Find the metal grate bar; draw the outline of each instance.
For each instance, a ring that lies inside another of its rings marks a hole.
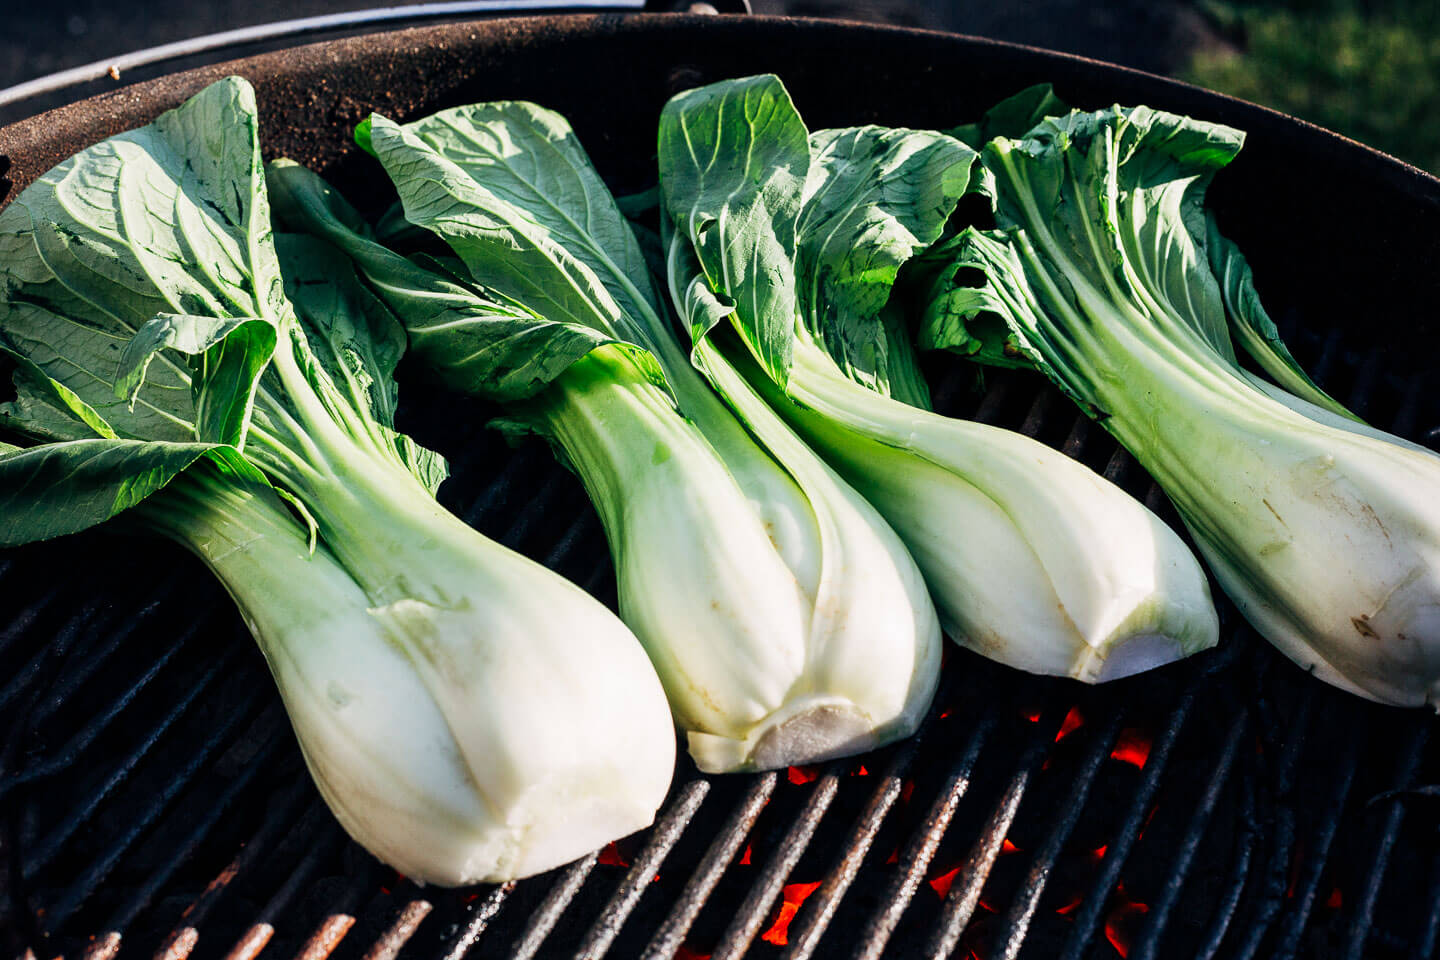
[[[1275,960],[1290,960],[1295,954],[1317,895],[1319,884],[1334,838],[1337,833],[1359,763],[1363,727],[1351,727],[1342,749],[1342,761],[1334,775],[1334,788],[1323,809],[1318,830],[1309,846],[1311,853],[1304,865],[1297,881],[1294,905],[1281,926],[1273,956]]]
[[[40,666],[52,657],[58,658],[62,656],[87,623],[93,611],[87,607],[77,612],[56,632],[54,640],[44,644],[16,673],[7,684],[0,688],[0,708],[4,708],[18,692],[31,688],[40,689],[40,685],[35,683],[35,677],[39,676]],[[48,602],[53,593],[42,604]]]
[[[1246,831],[1238,853],[1234,859],[1231,870],[1226,879],[1224,896],[1217,905],[1207,936],[1200,943],[1195,955],[1195,960],[1211,960],[1218,952],[1239,906],[1256,844],[1253,832]]]
[[[493,918],[499,913],[516,886],[516,881],[511,880],[494,887],[476,909],[469,922],[453,941],[444,955],[443,960],[461,960],[479,940]]]
[[[1084,757],[1070,789],[1066,805],[1043,845],[1036,853],[1031,867],[1005,919],[998,955],[1006,960],[1014,960],[1018,957],[1031,922],[1056,861],[1085,808],[1094,781],[1103,763],[1108,757],[1119,732],[1124,713],[1123,708],[1117,710],[1102,728]]]
[[[198,751],[187,760],[148,806],[136,814],[131,823],[72,883],[47,914],[50,929],[57,931],[73,911],[86,899],[97,884],[101,882],[125,852],[154,822],[180,791],[195,775],[218,746],[239,723],[248,711],[237,711],[224,720]],[[52,837],[62,833],[68,836],[78,825],[78,821],[68,820]],[[273,711],[269,719],[274,727]]]
[[[689,782],[681,789],[670,807],[653,828],[647,845],[635,859],[630,869],[592,926],[576,955],[576,960],[599,960],[606,952],[653,877],[694,816],[710,789],[710,783],[701,778]]]
[[[0,631],[0,652],[4,651],[9,645],[20,638],[28,636],[31,630],[43,611],[50,609],[56,597],[63,588],[62,584],[56,583],[39,595],[39,597],[15,613]],[[0,707],[14,694],[11,688],[24,685],[21,681],[25,678],[23,674],[18,674],[0,695]]]
[[[98,807],[130,774],[176,720],[183,715],[227,664],[232,654],[227,649],[186,695],[165,715],[160,726],[151,729],[102,782],[85,794],[80,806],[68,813],[52,832],[32,846],[22,867],[22,875],[29,877],[49,863],[78,827],[88,821]],[[235,726],[246,711],[237,709],[218,729],[226,733]],[[196,768],[218,743],[213,737],[193,760]],[[191,771],[174,782],[179,784],[193,775]]]
[[[1411,960],[1427,960],[1434,954],[1437,943],[1440,938],[1440,853],[1432,859],[1430,891],[1427,898],[1430,905],[1426,915],[1425,922],[1420,938],[1415,944],[1410,955]]]
[[[1120,871],[1141,830],[1156,793],[1170,754],[1193,705],[1198,685],[1210,671],[1201,671],[1180,697],[1163,732],[1155,742],[1119,833],[1108,846],[1107,853],[1089,893],[1076,911],[1073,928],[1061,955],[1061,960],[1081,960],[1097,931],[1102,910],[1118,879]],[[1233,635],[1228,641],[1233,645],[1238,641]]]
[[[793,935],[786,960],[809,960],[860,868],[884,820],[903,790],[902,778],[910,766],[926,731],[922,730],[898,751],[883,774],[879,787],[875,790],[843,847],[841,855],[820,888],[805,903],[798,932]]]
[[[296,960],[325,960],[341,942],[355,922],[354,916],[347,913],[332,913],[325,918],[302,946],[296,955]]]
[[[1151,910],[1147,922],[1130,954],[1136,960],[1152,960],[1157,954],[1160,939],[1168,923],[1169,916],[1179,897],[1207,828],[1210,819],[1234,762],[1241,737],[1248,727],[1250,711],[1244,709],[1232,723],[1220,755],[1209,777],[1199,803],[1194,807],[1181,845],[1173,856],[1173,870]]]
[[[521,471],[527,470],[535,473],[539,458],[531,456],[516,455],[505,458],[503,465],[494,478],[484,488],[469,506],[457,512],[470,527],[480,527],[487,515],[498,508],[501,497],[517,488]]]
[[[976,411],[971,419],[984,424],[994,425],[998,419],[1011,390],[1012,380],[1010,376],[990,376],[990,385]]]
[[[749,892],[737,911],[713,955],[711,960],[736,960],[743,955],[758,932],[776,898],[780,895],[786,879],[803,854],[838,791],[839,779],[848,764],[844,761],[834,761],[816,782],[804,807],[796,817],[782,842],[772,854],[760,874],[751,884]]]
[[[561,470],[547,473],[541,487],[514,514],[504,533],[496,539],[506,547],[519,550],[531,534],[535,526],[549,517],[553,517],[552,502],[558,498],[560,491],[570,482]]]
[[[544,900],[532,914],[526,929],[511,947],[511,960],[529,960],[537,954],[547,936],[590,874],[598,858],[598,852],[592,852],[564,869]]]
[[[11,776],[0,780],[0,798],[17,785],[53,775],[66,769],[76,761],[82,753],[160,672],[186,644],[196,631],[189,630],[175,643],[154,660],[135,682],[85,723],[54,753],[42,761],[35,762]],[[38,706],[31,716],[32,721],[38,721],[51,714],[70,697],[76,684],[67,684],[67,689],[47,691],[46,698],[48,705]],[[106,658],[102,655],[86,658],[86,663],[102,664]],[[201,682],[208,682],[214,675],[213,671]],[[82,672],[87,676],[94,666]],[[118,645],[118,640],[110,649]]]
[[[106,929],[124,930],[180,865],[190,858],[239,793],[265,765],[283,739],[279,736],[271,736],[250,761],[246,763],[232,781],[212,803],[185,837],[176,844],[174,853],[159,866],[151,870],[146,878],[111,916],[105,925]]]
[[[90,650],[59,678],[59,682],[47,692],[46,698],[32,713],[32,723],[48,718],[64,705],[78,688],[99,670],[117,650],[147,622],[176,591],[176,579],[170,579],[150,599],[139,605],[136,614],[123,616],[118,626],[108,624],[96,628],[96,632],[104,631],[106,639],[102,647]],[[176,645],[162,655],[162,659],[168,659],[183,642],[183,637]]]
[[[885,894],[881,909],[870,916],[859,944],[853,954],[856,960],[878,960],[922,880],[961,799],[968,791],[974,766],[983,745],[995,722],[993,713],[988,713],[977,721],[964,750],[949,774],[942,789],[928,811],[919,831],[911,838],[900,858],[900,869]]]
[[[424,920],[433,911],[433,905],[429,900],[415,899],[410,901],[401,910],[392,925],[377,939],[363,956],[362,960],[395,960],[403,946],[409,941]]]
[[[1406,809],[1397,795],[1386,799],[1389,806],[1371,867],[1357,904],[1349,931],[1343,956],[1348,960],[1361,960],[1365,953],[1367,935],[1371,926],[1374,908],[1378,900],[1385,873]],[[1393,790],[1402,790],[1410,786],[1415,776],[1429,732],[1429,716],[1417,721],[1396,773]]]
[[[925,954],[933,960],[944,960],[954,949],[971,917],[1017,812],[1031,778],[1037,771],[1061,722],[1061,714],[1048,718],[1032,736],[1030,744],[1017,762],[1015,771],[1002,796],[968,854],[961,868],[962,881],[952,885],[943,904],[940,920],[925,949]]]
[[[157,952],[158,960],[185,960],[198,938],[198,927],[229,888],[230,884],[264,852],[283,827],[294,820],[302,800],[310,794],[311,786],[305,778],[296,778],[277,802],[268,805],[267,815],[255,832],[231,861],[186,909]],[[181,944],[188,939],[188,945]]]
[[[676,903],[646,947],[642,960],[670,960],[681,945],[692,924],[768,801],[777,781],[777,773],[771,771],[756,778],[738,806],[725,823],[680,894]]]
[[[1285,802],[1292,790],[1298,756],[1307,739],[1315,685],[1306,683],[1294,722],[1283,724],[1263,699],[1258,705],[1263,730],[1274,731],[1285,730],[1288,734],[1281,752],[1274,790],[1277,802],[1272,831],[1274,842],[1268,846],[1265,858],[1268,864],[1263,886],[1259,893],[1251,898],[1255,903],[1254,916],[1234,955],[1234,960],[1248,960],[1255,955],[1282,907],[1286,888],[1287,874],[1295,839],[1295,813]]]

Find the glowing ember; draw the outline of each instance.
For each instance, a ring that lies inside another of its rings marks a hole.
[[[1020,849],[1006,837],[1002,842],[1000,853],[1003,855],[1020,852]]]
[[[711,957],[711,953],[702,953],[689,947],[683,943],[674,954],[674,960],[707,960]]]
[[[869,771],[863,764],[851,775],[860,777],[869,776]]]
[[[1068,902],[1055,910],[1058,915],[1067,916],[1080,906],[1083,901],[1082,896],[1076,895]]]
[[[1125,728],[1121,733],[1115,747],[1110,754],[1111,758],[1140,768],[1144,767],[1150,753],[1152,742],[1149,736],[1134,728]]]
[[[939,714],[939,719],[945,719],[949,717],[951,712],[950,710],[946,709]]]
[[[997,913],[996,908],[988,903],[983,898],[977,900],[978,907],[982,910],[989,913]]]
[[[1145,833],[1158,810],[1158,805],[1152,807],[1146,817],[1145,821],[1137,835],[1137,842],[1142,839]]]
[[[1149,908],[1147,904],[1123,900],[1108,915],[1105,922],[1105,936],[1122,958],[1127,957],[1135,935],[1139,928],[1144,915],[1148,913]],[[1117,892],[1123,898],[1123,886]]]
[[[893,864],[898,862],[898,846],[891,851],[885,862],[887,864]]]
[[[740,865],[747,865],[751,864],[751,856],[752,850],[751,846],[748,842],[739,861]]]
[[[1037,723],[1041,716],[1041,711],[1037,710],[1033,710],[1035,711],[1024,714],[1025,719],[1029,722],[1033,723]]]
[[[818,881],[813,883],[805,883],[786,885],[783,889],[779,915],[769,929],[761,935],[761,939],[775,945],[786,945],[788,941],[788,927],[802,904],[822,883]]]
[[[1078,707],[1073,706],[1067,713],[1055,738],[1055,742],[1059,742],[1083,724],[1084,719]]]
[[[1109,845],[1101,845],[1090,852],[1090,856],[1098,860],[1104,857],[1106,851]]]
[[[947,894],[961,868],[957,866],[945,873],[931,879],[928,882],[937,895],[943,899]]]
[[[813,781],[819,777],[819,768],[812,766],[790,766],[787,770],[787,778],[793,785],[802,785]]]
[[[1341,891],[1337,886],[1332,890],[1325,903],[1325,909],[1336,910],[1341,908],[1343,904],[1343,899]]]
[[[625,867],[630,865],[628,860],[621,853],[616,842],[612,841],[601,850],[598,856],[598,863],[603,865]]]

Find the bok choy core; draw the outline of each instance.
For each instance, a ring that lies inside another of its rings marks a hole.
[[[931,276],[922,345],[955,349],[982,359],[1019,358],[1046,373],[1119,439],[1166,489],[1223,587],[1257,629],[1290,658],[1340,688],[1398,705],[1436,704],[1440,684],[1440,460],[1432,452],[1362,424],[1309,381],[1289,354],[1259,303],[1247,263],[1207,218],[1203,198],[1212,177],[1238,153],[1244,137],[1238,130],[1144,108],[1115,108],[1050,117],[1015,139],[995,138],[984,148],[984,189],[993,199],[998,230],[966,229],[933,254],[945,267]],[[1280,386],[1243,369],[1236,357],[1235,340]]]
[[[742,369],[751,384],[883,514],[909,546],[925,575],[946,627],[958,641],[993,659],[1033,672],[1072,676],[1090,682],[1127,676],[1216,644],[1218,627],[1204,574],[1174,532],[1127,494],[1061,453],[1015,433],[933,414],[901,320],[887,301],[901,264],[937,238],[968,184],[975,151],[943,134],[872,126],[809,133],[778,78],[761,76],[715,84],[673,97],[662,113],[658,148],[672,292],[688,322],[697,364],[728,397],[720,368]]]
[[[406,219],[444,240],[455,257],[407,259],[377,243],[353,209],[309,170],[283,161],[271,165],[270,176],[280,218],[342,247],[408,330],[414,355],[449,386],[504,402],[509,419],[549,438],[579,475],[600,515],[616,566],[621,614],[649,651],[699,768],[709,771],[764,769],[860,752],[913,732],[933,696],[939,667],[939,625],[919,572],[898,538],[865,501],[828,470],[752,395],[737,420],[692,368],[658,294],[640,244],[564,118],[531,103],[501,102],[455,108],[403,126],[376,115],[357,134],[379,159],[399,192]]]
[[[6,546],[74,532],[116,517],[177,540],[204,560],[234,597],[274,674],[310,771],[338,820],[364,846],[417,880],[452,884],[510,879],[551,868],[651,822],[673,770],[674,742],[661,687],[630,632],[600,604],[550,571],[482,537],[440,507],[433,497],[444,463],[393,430],[394,372],[405,338],[393,315],[362,286],[346,258],[313,237],[272,236],[251,87],[229,77],[144,128],[119,135],[77,154],[35,182],[0,214],[0,349],[14,364],[17,399],[0,409],[0,425],[25,442],[0,453]]]

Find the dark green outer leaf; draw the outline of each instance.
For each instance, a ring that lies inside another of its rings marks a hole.
[[[1099,291],[1109,291],[1137,303],[1144,299],[1136,283],[1144,285],[1150,298],[1170,305],[1177,320],[1205,339],[1226,361],[1234,361],[1220,289],[1206,263],[1204,192],[1215,172],[1233,159],[1245,139],[1240,130],[1146,108],[1112,108],[1091,113],[1077,112],[1043,121],[1019,144],[999,139],[988,144],[983,159],[997,181],[996,216],[1001,228],[1022,228],[1038,236],[1047,231],[1054,239],[1066,270],[1074,270]],[[1052,273],[1062,275],[1058,263]]]
[[[0,525],[0,547],[9,547],[78,532],[107,520],[146,499],[204,457],[225,475],[261,483],[265,480],[234,448],[213,444],[104,439],[92,439],[49,444],[27,449],[9,447],[0,451],[0,515],[7,521]]]
[[[935,241],[967,187],[976,153],[955,139],[933,132],[871,126],[817,132],[810,137],[811,162],[796,234],[796,275],[804,320],[816,339],[850,378],[882,393],[889,394],[888,355],[901,349],[890,344],[880,314],[891,293],[899,269],[909,258]]]
[[[799,306],[794,285],[796,228],[810,159],[808,133],[781,81],[771,74],[709,85],[674,96],[662,111],[657,144],[661,185],[666,211],[684,239],[692,245],[712,292],[734,306],[733,324],[768,374],[779,384],[787,383]],[[697,342],[709,333],[709,328],[691,327],[691,338]],[[696,315],[713,320],[713,310]]]
[[[953,257],[954,274],[966,276],[970,282],[960,284],[942,275],[937,281],[934,298],[925,315],[918,344],[925,349],[949,349],[990,365],[1029,368],[1041,371],[1093,418],[1102,418],[1107,415],[1092,392],[1089,378],[1081,373],[1073,342],[1067,338],[1064,328],[1050,322],[1040,313],[1042,300],[1032,287],[1010,237],[999,231],[992,234],[968,228],[946,244]]]
[[[1054,94],[1052,84],[1040,83],[1026,88],[1001,101],[985,113],[980,121],[955,127],[946,132],[978,152],[986,142],[996,137],[1022,138],[1037,124],[1048,117],[1069,113],[1072,108]]]
[[[1361,420],[1317,386],[1297,363],[1281,339],[1278,329],[1265,310],[1255,289],[1251,269],[1237,246],[1219,232],[1214,216],[1207,217],[1207,246],[1210,264],[1220,283],[1231,332],[1245,350],[1281,387],[1302,398],[1352,420]]]
[[[249,425],[258,381],[276,347],[276,329],[270,321],[251,318],[222,319],[184,315],[162,314],[143,326],[127,346],[117,369],[116,394],[133,404],[152,360],[164,349],[190,356],[193,371],[196,436],[200,441],[228,444],[242,450]]]
[[[371,136],[376,152],[404,202],[407,219],[436,233],[452,247],[477,282],[550,321],[587,327],[614,339],[627,322],[617,302],[594,271],[534,216],[480,185],[465,171],[410,131],[378,115],[372,118]]]
[[[276,243],[285,277],[286,291],[300,321],[310,353],[353,409],[365,412],[405,466],[434,494],[449,472],[443,457],[393,430],[398,391],[392,376],[405,349],[405,332],[398,319],[362,282],[352,262],[344,253],[322,239],[308,235],[276,233]]]
[[[563,115],[524,101],[498,101],[448,109],[407,125],[406,129],[472,178],[495,200],[525,213],[594,272],[624,314],[635,319],[661,310],[661,303],[652,283],[648,266],[623,214]],[[475,281],[489,285],[485,274],[471,267]]]
[[[276,212],[289,227],[307,230],[345,252],[372,292],[405,327],[410,337],[410,349],[448,385],[463,392],[483,394],[502,402],[524,399],[544,388],[580,357],[615,339],[592,327],[552,322],[452,275],[446,265],[431,261],[432,270],[407,259],[369,238],[357,212],[318,175],[289,161],[276,161],[268,170]]]

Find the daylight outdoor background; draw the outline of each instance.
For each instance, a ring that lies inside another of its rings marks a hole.
[[[861,18],[976,34],[1078,53],[1185,79],[1286,111],[1343,133],[1440,174],[1440,0],[955,0],[753,0],[756,12]],[[130,50],[234,27],[368,6],[393,5],[396,0],[209,0],[200,4],[191,0],[78,0],[74,2],[9,4],[0,36],[0,87]]]

